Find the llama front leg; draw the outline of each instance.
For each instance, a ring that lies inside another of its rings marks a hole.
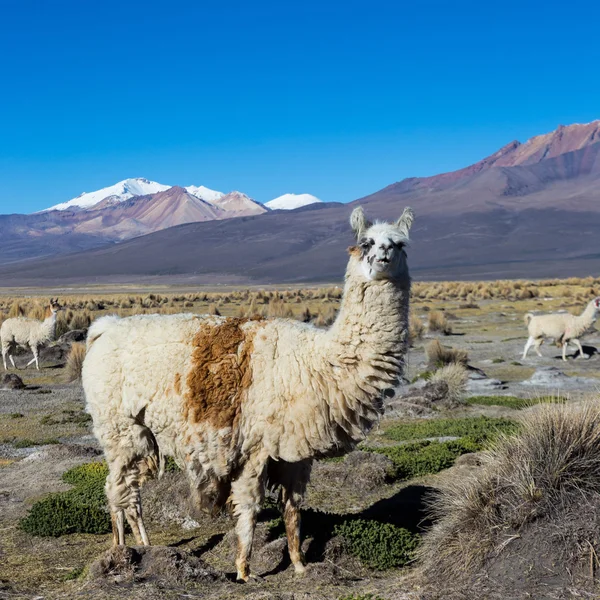
[[[562,347],[562,357],[563,361],[567,362],[566,353],[568,345],[568,341],[564,341]]]
[[[258,514],[260,510],[264,495],[266,459],[252,459],[245,465],[241,475],[232,485],[232,501],[234,509],[234,514],[237,518],[236,527],[236,532],[238,540],[238,546],[236,562],[237,576],[238,581],[248,581],[250,575],[249,561],[251,557],[253,539]]]
[[[4,370],[7,371],[8,369],[7,367],[6,356],[8,348],[5,348],[3,345],[2,350],[2,355]]]

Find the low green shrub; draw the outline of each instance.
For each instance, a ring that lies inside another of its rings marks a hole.
[[[173,457],[169,456],[166,456],[164,462],[164,471],[168,473],[176,473],[181,471],[180,467],[177,464]]]
[[[72,423],[84,426],[88,423],[92,421],[92,416],[82,410],[63,410],[61,415],[46,415],[40,419],[40,424],[45,425],[51,425]]]
[[[420,536],[407,530],[388,523],[358,519],[352,519],[335,526],[334,533],[343,537],[348,545],[350,552],[367,565],[375,569],[380,570],[403,566],[412,560],[420,540]]]
[[[517,429],[517,425],[514,421],[503,418],[492,418],[481,416],[455,419],[433,419],[410,421],[392,426],[385,431],[385,437],[394,441],[407,441],[419,439],[447,436],[463,437],[468,436],[482,441],[486,440],[500,432],[511,433]]]
[[[37,441],[26,438],[22,439],[13,441],[14,448],[22,449],[36,446],[51,445],[58,444],[61,442],[55,438],[42,439]]]
[[[19,527],[24,531],[32,535],[48,537],[55,537],[75,533],[84,533],[103,534],[111,531],[111,522],[109,513],[106,507],[106,499],[104,491],[104,484],[109,470],[103,461],[81,465],[73,468],[63,474],[62,480],[75,486],[70,490],[51,494],[34,504],[26,517],[19,522]]]
[[[482,449],[482,441],[468,436],[455,440],[442,442],[425,440],[397,446],[369,448],[363,448],[367,451],[382,454],[390,459],[393,463],[394,472],[390,474],[392,479],[409,479],[430,474],[434,474],[452,466],[457,457],[470,452],[476,452]]]
[[[422,379],[426,381],[430,380],[434,372],[429,370],[427,370],[420,373],[414,377],[411,381],[411,383],[414,383]]]
[[[91,501],[87,502],[82,494],[73,494],[69,492],[64,492],[51,495],[35,503],[27,516],[20,521],[19,525],[22,530],[32,535],[47,537],[55,537],[75,533],[92,533],[103,534],[111,531],[111,523],[109,514],[103,507],[99,507]]]

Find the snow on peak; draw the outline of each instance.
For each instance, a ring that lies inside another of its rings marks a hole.
[[[221,192],[210,189],[204,186],[192,186],[194,185],[185,187],[187,192],[194,196],[211,204],[220,199],[225,195]]]
[[[275,210],[279,209],[284,210],[290,210],[311,204],[323,202],[320,199],[310,194],[297,194],[289,193],[278,197],[264,204],[270,209]]]
[[[168,189],[172,186],[165,185],[142,178],[131,178],[119,182],[111,186],[92,192],[85,192],[75,198],[63,203],[51,207],[42,212],[54,210],[67,210],[73,208],[91,208],[109,197],[113,197],[114,201],[121,202],[133,197],[157,193]]]

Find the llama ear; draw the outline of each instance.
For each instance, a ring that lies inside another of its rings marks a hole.
[[[395,225],[401,232],[404,236],[409,237],[409,232],[414,220],[414,215],[413,211],[410,207],[406,207],[403,212],[400,218],[396,221]]]
[[[350,223],[353,230],[355,234],[357,239],[359,239],[364,231],[366,231],[373,224],[367,220],[364,214],[362,207],[359,206],[353,210],[350,219]]]

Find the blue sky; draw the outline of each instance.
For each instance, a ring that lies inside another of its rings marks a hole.
[[[286,192],[314,194],[327,201],[351,201],[408,176],[428,175],[466,166],[511,141],[550,131],[558,125],[600,119],[600,47],[596,34],[600,7],[598,2],[506,1],[501,3],[461,1],[378,2],[292,0],[241,2],[85,0],[0,0],[0,212],[31,212],[130,177],[146,177],[166,184],[203,185],[223,191],[239,189],[264,202]]]

